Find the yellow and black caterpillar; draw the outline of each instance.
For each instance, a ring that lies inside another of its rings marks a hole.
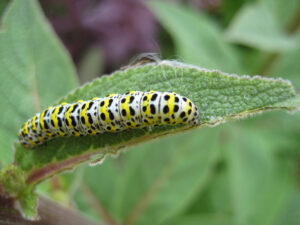
[[[37,114],[25,122],[18,134],[19,140],[22,145],[27,148],[31,148],[55,137],[60,136],[78,136],[91,134],[92,135],[99,134],[105,132],[116,132],[128,129],[146,127],[160,125],[187,124],[198,124],[198,108],[192,101],[185,97],[173,92],[163,92],[151,91],[147,92],[131,91],[123,95],[117,94],[112,94],[103,98],[96,98],[86,101],[81,100],[75,103],[70,104],[66,103],[49,108]]]

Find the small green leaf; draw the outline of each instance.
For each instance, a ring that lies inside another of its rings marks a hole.
[[[10,165],[0,170],[0,190],[7,195],[7,198],[12,198],[15,202],[15,209],[19,210],[22,215],[27,218],[32,219],[36,219],[36,210],[37,198],[33,191],[33,185],[26,185],[26,175],[23,170],[18,167],[13,165]]]
[[[290,82],[279,79],[268,79],[256,76],[257,77],[230,75],[214,70],[209,70],[173,61],[162,61],[159,63],[152,63],[115,72],[110,76],[105,76],[76,90],[64,98],[60,101],[74,102],[80,99],[90,99],[95,96],[102,97],[112,93],[124,93],[130,90],[146,91],[150,89],[161,91],[174,91],[191,99],[200,109],[200,121],[205,125],[215,125],[219,123],[241,118],[260,112],[272,109],[281,109],[294,110],[298,107],[299,95],[297,98]],[[191,128],[187,126],[161,126],[150,129],[137,129],[115,133],[105,133],[94,136],[59,138],[33,149],[25,149],[18,144],[16,146],[16,154],[15,161],[23,169],[30,173],[28,182],[35,182],[45,178],[54,174],[61,170],[72,167],[79,163],[90,159],[92,155],[101,154],[113,153],[121,148],[149,140],[162,135],[178,132]]]
[[[37,203],[38,205],[37,196],[33,191],[33,187],[31,186],[27,186],[21,193],[19,197],[18,195],[18,202],[20,205],[21,209],[19,209],[25,218],[27,218],[31,220],[36,220],[38,219],[37,210]]]
[[[20,168],[13,165],[10,165],[0,170],[0,185],[6,193],[8,193],[11,197],[15,197],[20,195],[20,192],[25,189],[26,185],[26,177],[24,171],[23,172]]]
[[[16,139],[18,130],[24,121],[43,108],[54,102],[58,98],[77,86],[75,71],[69,57],[61,46],[49,25],[42,14],[41,10],[35,0],[15,0],[10,2],[6,10],[0,26],[0,108],[0,117],[5,119],[0,120],[0,166],[9,164],[13,158],[13,143]]]
[[[281,30],[278,26],[275,20],[267,7],[263,7],[263,5],[258,3],[252,3],[244,6],[239,12],[233,20],[230,25],[226,33],[228,40],[235,43],[244,44],[248,46],[256,48],[270,52],[281,52],[300,47],[297,46],[294,39],[290,37]]]

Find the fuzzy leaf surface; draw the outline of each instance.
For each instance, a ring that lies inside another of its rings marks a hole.
[[[219,123],[241,118],[260,112],[272,109],[280,109],[295,110],[299,105],[299,96],[297,97],[290,82],[279,79],[266,79],[258,76],[254,77],[231,75],[214,70],[209,70],[173,61],[162,61],[158,63],[151,63],[118,71],[109,76],[104,76],[89,84],[85,85],[63,98],[60,102],[74,102],[80,99],[86,100],[95,97],[103,97],[112,93],[118,93],[122,94],[132,90],[146,91],[150,89],[161,91],[174,91],[191,99],[200,109],[200,114],[199,119],[202,123],[202,126],[209,125],[215,125]],[[90,159],[93,155],[100,154],[115,153],[118,149],[146,141],[166,134],[178,132],[189,129],[194,127],[186,126],[161,126],[151,129],[140,129],[128,130],[118,133],[105,133],[94,136],[59,138],[40,146],[30,150],[22,147],[18,144],[16,146],[17,149],[15,161],[23,170],[30,172],[29,183],[38,181],[55,173],[61,170],[72,167],[79,163]]]

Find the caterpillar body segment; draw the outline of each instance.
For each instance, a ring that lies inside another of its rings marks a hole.
[[[191,124],[195,125],[199,124],[198,118],[199,114],[197,106],[189,99],[174,92],[165,92],[151,91],[147,92],[135,91],[131,91],[125,94],[112,94],[103,98],[93,98],[92,100],[82,101],[82,100],[72,104],[65,103],[52,107],[46,109],[40,113],[38,113],[24,123],[18,134],[19,140],[22,145],[27,148],[32,148],[56,137],[94,135],[106,132],[117,132],[129,129],[141,128],[145,127],[163,125],[186,124]]]

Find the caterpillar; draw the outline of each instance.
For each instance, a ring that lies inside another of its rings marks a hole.
[[[195,125],[199,124],[198,117],[199,113],[198,108],[191,100],[174,92],[166,92],[150,91],[146,92],[136,91],[131,91],[124,94],[111,94],[103,98],[96,98],[86,101],[80,100],[74,104],[63,103],[54,107],[50,107],[41,112],[36,114],[25,122],[18,133],[18,137],[21,144],[26,148],[32,148],[56,137],[61,136],[73,136],[94,135],[106,132],[116,132],[128,129],[141,128],[162,125],[187,124]]]

